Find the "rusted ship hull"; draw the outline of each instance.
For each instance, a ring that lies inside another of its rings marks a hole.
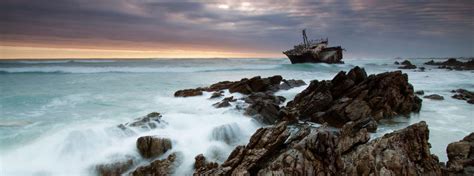
[[[324,48],[321,52],[317,53],[312,52],[310,51],[298,54],[285,54],[290,60],[292,64],[301,63],[332,63],[343,63],[343,61],[341,61],[343,57],[342,50],[344,50],[340,47],[330,47],[328,48]]]

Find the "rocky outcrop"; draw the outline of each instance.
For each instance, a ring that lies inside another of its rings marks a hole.
[[[424,91],[422,90],[418,90],[420,91],[415,91],[415,94],[418,95],[424,95]]]
[[[438,68],[446,69],[451,70],[474,70],[474,59],[472,58],[465,62],[459,61],[458,60],[454,58],[451,58],[446,61],[442,62],[436,62],[433,60],[430,61],[425,63],[427,65],[433,65],[438,66]]]
[[[405,60],[402,62],[401,63],[402,66],[398,67],[400,69],[416,69],[417,67],[417,66],[412,64],[410,61],[406,60]]]
[[[399,71],[389,72],[368,76],[363,68],[355,67],[348,72],[340,71],[331,81],[321,81],[315,80],[311,82],[309,86],[295,97],[294,100],[289,102],[284,110],[292,116],[284,118],[290,119],[309,120],[320,124],[327,123],[332,126],[341,127],[346,123],[350,121],[357,123],[368,122],[371,126],[376,121],[385,118],[402,115],[407,116],[413,112],[419,112],[422,100],[414,94],[413,86],[408,83],[408,76]]]
[[[251,116],[252,116],[258,121],[265,124],[275,124],[279,119],[279,115],[280,107],[279,105],[285,101],[285,98],[281,96],[275,96],[271,93],[265,92],[267,93],[259,92],[258,93],[254,93],[244,98],[245,102],[249,104],[249,105],[246,109],[245,114]]]
[[[285,80],[279,75],[269,77],[265,78],[261,78],[260,76],[253,77],[249,79],[248,78],[244,78],[239,81],[224,81],[213,84],[208,87],[201,87],[193,89],[189,89],[179,90],[175,92],[174,97],[185,97],[202,95],[204,91],[209,92],[218,92],[224,90],[224,89],[228,89],[231,94],[236,92],[247,95],[252,93],[261,92],[268,92],[266,91],[274,92],[280,90],[280,89],[287,90],[291,88],[300,86],[305,85],[304,81],[300,80]],[[218,93],[215,96],[214,93],[212,97],[217,97]]]
[[[461,176],[468,175],[474,175],[474,132],[463,138],[461,141],[450,143],[447,148],[447,153],[449,161],[447,163],[447,169],[448,175],[457,175]]]
[[[131,175],[136,176],[166,176],[171,175],[174,171],[174,170],[179,164],[179,158],[178,160],[179,155],[176,153],[171,153],[167,158],[159,160],[156,160],[145,166],[141,166],[134,170],[131,174]]]
[[[150,136],[143,136],[138,138],[136,143],[139,153],[145,158],[153,158],[161,155],[168,151],[171,147],[171,140],[167,138],[162,138]]]
[[[474,92],[463,89],[459,89],[455,90],[452,90],[451,92],[456,94],[451,97],[453,98],[461,100],[465,100],[467,102],[471,104],[474,104]]]
[[[358,128],[351,122],[340,131],[334,131],[327,127],[313,128],[307,125],[299,126],[287,126],[287,122],[282,122],[273,127],[258,129],[246,146],[237,146],[225,162],[216,168],[207,169],[203,167],[196,168],[195,175],[441,175],[441,167],[436,156],[430,154],[428,139],[429,133],[426,123],[421,122],[369,142],[369,135],[365,128]]]
[[[444,100],[444,97],[440,95],[436,94],[430,94],[432,95],[427,95],[422,98],[425,98],[433,100]]]
[[[262,78],[258,76],[248,79],[249,78],[244,78],[239,81],[226,81],[215,83],[208,87],[201,87],[193,89],[186,89],[175,92],[174,97],[185,97],[202,95],[204,90],[208,92],[220,91],[228,88],[230,93],[234,93],[236,92],[244,94],[249,94],[254,92],[277,91],[279,88],[280,82],[282,81],[282,77],[280,75],[276,75],[271,77],[266,78]]]
[[[208,162],[206,158],[205,158],[203,154],[200,154],[195,157],[195,162],[194,167],[197,172],[201,171],[200,170],[204,171],[214,169],[218,167],[218,164],[214,162]],[[197,175],[199,174],[195,174],[193,175]]]
[[[95,169],[98,175],[103,176],[119,176],[126,172],[127,171],[132,167],[134,163],[133,159],[126,159],[128,160],[113,162],[115,163],[101,164],[97,165]]]

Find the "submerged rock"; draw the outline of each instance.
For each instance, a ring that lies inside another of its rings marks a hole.
[[[117,127],[121,128],[122,130],[126,130],[127,127],[137,127],[145,129],[153,129],[158,127],[158,126],[166,124],[161,118],[162,118],[162,115],[160,113],[156,112],[152,112],[145,116],[140,118],[134,119],[134,121],[129,123],[122,124]]]
[[[432,95],[427,95],[422,98],[425,98],[435,100],[444,100],[444,97],[440,95],[436,94],[430,94]]]
[[[313,128],[309,126],[289,127],[285,121],[273,127],[258,129],[252,137],[247,145],[236,147],[225,162],[217,167],[207,169],[203,167],[195,170],[195,175],[441,175],[441,167],[436,156],[430,154],[428,139],[428,129],[426,123],[421,122],[369,142],[369,136],[366,129],[357,130],[351,124],[340,131],[334,131],[325,127]]]
[[[222,97],[224,94],[223,95],[224,91],[220,90],[222,91],[217,91],[212,94],[210,98],[210,99]]]
[[[418,95],[424,95],[424,91],[422,90],[418,90],[420,91],[415,91],[415,94]]]
[[[287,105],[286,110],[296,115],[299,120],[310,120],[319,124],[327,123],[332,126],[341,127],[346,123],[350,121],[357,122],[357,121],[370,122],[401,115],[407,116],[413,112],[419,112],[421,108],[421,99],[414,94],[413,86],[408,83],[408,76],[399,71],[382,73],[368,76],[363,68],[355,67],[347,73],[341,71],[330,81],[312,81],[308,87],[300,93],[291,101]]]
[[[224,142],[230,145],[234,144],[240,141],[240,137],[242,133],[242,132],[240,128],[237,124],[238,123],[230,123],[232,124],[227,124],[216,127],[212,130],[210,138],[211,140],[220,141]]]
[[[163,154],[173,147],[171,145],[171,140],[167,138],[161,138],[150,136],[142,136],[137,139],[137,143],[136,143],[139,153],[145,158],[152,158],[157,157]]]
[[[447,163],[447,169],[448,175],[474,175],[474,132],[463,138],[461,141],[450,143],[446,149],[449,161]]]
[[[156,160],[152,162],[148,165],[139,167],[132,172],[131,175],[136,176],[167,176],[172,174],[173,173],[175,168],[179,165],[177,153],[171,153],[167,158],[160,160]]]
[[[466,100],[468,103],[473,104],[474,104],[474,92],[463,89],[459,89],[455,90],[452,90],[451,92],[456,94],[451,97],[453,98],[461,100]]]

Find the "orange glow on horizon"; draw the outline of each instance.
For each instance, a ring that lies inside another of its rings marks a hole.
[[[145,58],[267,58],[282,57],[282,55],[278,55],[274,53],[248,53],[227,51],[197,50],[191,50],[177,49],[153,51],[133,50],[124,50],[102,49],[65,48],[34,47],[20,46],[0,46],[0,59],[96,59],[106,58],[110,59]]]

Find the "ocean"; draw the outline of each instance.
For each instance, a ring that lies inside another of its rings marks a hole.
[[[398,70],[393,59],[346,59],[344,64],[292,64],[286,59],[178,59],[156,60],[150,59],[128,60],[20,60],[0,61],[0,175],[94,175],[94,167],[98,164],[118,161],[127,156],[140,158],[136,146],[137,137],[148,135],[171,138],[173,147],[170,152],[178,152],[184,157],[175,175],[192,175],[195,156],[202,153],[211,160],[221,162],[225,160],[235,146],[246,144],[253,133],[263,125],[244,115],[242,111],[234,108],[223,108],[217,109],[211,106],[219,100],[209,99],[210,92],[198,97],[176,98],[172,95],[176,90],[204,86],[224,80],[239,80],[244,77],[281,75],[286,79],[301,79],[307,82],[316,79],[321,80],[332,79],[340,70],[347,71],[355,66],[361,66],[370,74]],[[429,125],[430,133],[431,152],[437,155],[442,162],[447,160],[445,149],[450,142],[458,141],[474,130],[474,106],[463,101],[451,98],[451,90],[460,88],[474,90],[474,71],[451,71],[424,65],[427,71],[404,70],[415,90],[422,90],[427,94],[440,94],[446,99],[442,101],[423,99],[421,113],[412,114],[410,118],[398,117],[381,124],[378,130],[371,136],[376,137],[423,120]],[[128,135],[118,129],[117,125],[130,122],[151,112],[160,112],[167,123],[164,127],[151,130],[136,130],[136,134]],[[212,136],[216,128],[230,125],[236,141],[232,145],[213,140]],[[276,92],[290,100],[306,86]],[[420,66],[429,59],[409,59],[416,65]],[[143,158],[140,162],[147,163]]]

